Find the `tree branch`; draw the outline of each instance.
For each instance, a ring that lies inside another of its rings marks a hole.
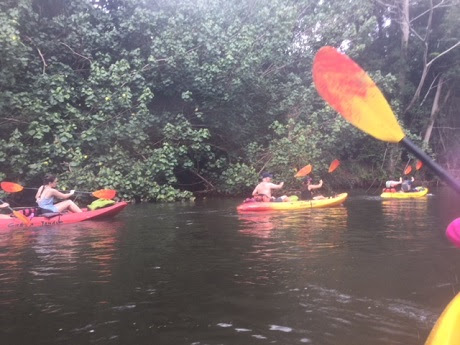
[[[40,56],[43,63],[43,69],[42,74],[45,74],[45,70],[48,65],[47,65],[43,55],[38,47],[36,47],[37,50]]]

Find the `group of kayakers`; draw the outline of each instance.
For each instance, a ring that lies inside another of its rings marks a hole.
[[[263,173],[261,176],[262,180],[255,188],[252,193],[252,198],[245,201],[266,202],[282,202],[302,200],[318,200],[326,198],[322,195],[315,193],[315,190],[320,189],[324,183],[321,179],[318,184],[313,184],[313,179],[309,176],[304,177],[302,180],[302,186],[300,192],[300,196],[290,196],[284,195],[277,197],[272,196],[272,190],[278,190],[283,188],[284,182],[277,184],[271,182],[273,178],[273,174],[269,173]],[[389,180],[385,182],[384,192],[397,192],[400,186],[400,191],[405,192],[414,192],[413,184],[416,178],[412,177],[406,176],[402,177],[398,180]]]
[[[35,196],[36,201],[38,206],[43,213],[50,212],[54,212],[58,213],[68,211],[75,213],[83,212],[72,200],[68,199],[75,194],[73,189],[68,193],[61,193],[56,189],[58,180],[56,176],[51,174],[47,174],[44,178],[42,186],[38,190]],[[0,204],[0,208],[8,208],[11,206],[7,203],[2,203],[4,204]],[[11,215],[0,214],[0,218],[9,218]],[[63,200],[59,202],[55,203],[56,199]]]
[[[273,176],[271,173],[262,173],[262,181],[257,185],[252,193],[253,197],[251,201],[262,202],[281,202],[294,201],[299,200],[299,196],[289,196],[285,195],[276,198],[272,196],[272,190],[276,190],[280,189],[284,186],[284,182],[277,184],[271,183]],[[314,191],[322,187],[324,181],[320,180],[318,184],[313,184],[312,181],[313,181],[311,177],[307,176],[302,181],[302,185],[300,195],[300,200],[315,200],[324,199],[325,197],[321,195],[315,194]]]

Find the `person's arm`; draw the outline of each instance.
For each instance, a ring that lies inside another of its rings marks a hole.
[[[59,199],[67,199],[71,197],[74,193],[74,190],[72,190],[68,193],[62,193],[54,189],[52,189],[50,193],[50,195],[55,197]]]
[[[284,182],[282,182],[279,184],[270,183],[270,188],[273,189],[280,189],[284,186]]]
[[[0,208],[8,208],[10,205],[9,204],[5,202],[5,203],[0,204]]]
[[[39,197],[41,194],[41,192],[44,187],[42,185],[37,191],[36,195],[35,196],[36,201],[38,201]]]
[[[310,184],[308,189],[310,190],[314,189],[318,189],[322,187],[323,183],[323,182],[321,179],[320,182],[317,184],[316,185]]]
[[[411,180],[413,183],[415,180],[415,179],[412,175]]]
[[[252,194],[254,196],[258,194],[258,189],[259,185],[257,185],[253,191]]]

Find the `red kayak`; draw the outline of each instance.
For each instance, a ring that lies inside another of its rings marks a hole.
[[[30,225],[26,225],[19,218],[0,219],[0,229],[8,229],[17,228],[34,227],[51,226],[60,224],[64,224],[80,222],[82,221],[99,219],[114,216],[120,212],[127,206],[127,202],[119,202],[111,206],[94,210],[83,209],[83,212],[79,213],[63,213],[65,214],[56,213],[55,215],[49,214],[49,216],[38,216],[30,219],[31,223]]]

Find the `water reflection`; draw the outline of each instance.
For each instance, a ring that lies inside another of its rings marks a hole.
[[[62,226],[5,231],[0,234],[0,262],[1,282],[0,294],[4,297],[0,300],[2,304],[7,305],[18,301],[21,295],[18,291],[18,283],[26,279],[30,285],[35,286],[37,296],[34,300],[43,312],[56,312],[56,304],[45,300],[52,295],[46,290],[46,285],[51,282],[55,284],[58,279],[62,284],[79,285],[69,281],[75,280],[75,275],[84,267],[86,274],[85,280],[88,279],[92,282],[105,283],[112,273],[112,266],[116,251],[117,233],[124,223],[120,221],[89,221],[87,222]],[[43,292],[39,292],[43,286]]]

